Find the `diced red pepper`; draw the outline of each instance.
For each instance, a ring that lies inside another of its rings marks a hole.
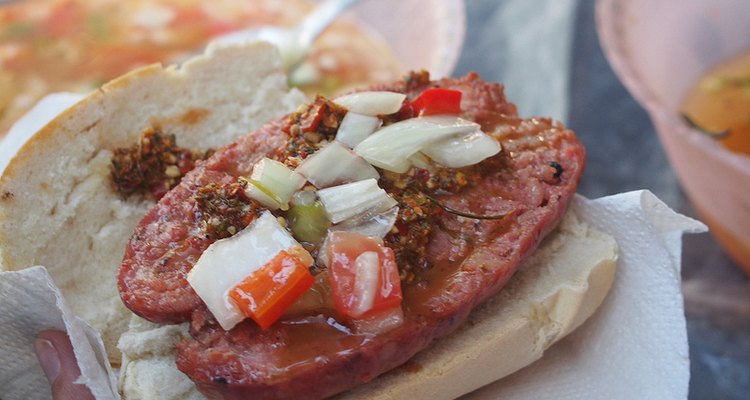
[[[306,263],[298,256],[286,251],[282,251],[260,269],[255,272],[232,289],[229,294],[242,311],[264,329],[268,328],[279,319],[286,310],[290,306],[314,284],[314,278],[307,269],[310,263]]]
[[[354,232],[334,231],[328,238],[327,248],[329,264],[328,268],[334,304],[337,310],[346,316],[353,318],[361,318],[375,312],[399,306],[402,300],[402,295],[398,270],[393,251],[377,240]],[[370,291],[370,299],[363,299],[369,294],[361,289],[370,285],[366,282],[356,281],[369,278],[358,272],[357,259],[364,254],[370,252],[369,257],[364,257],[372,260],[373,253],[377,255],[377,272],[375,276],[376,282],[370,282],[375,288],[374,297]],[[371,306],[366,309],[362,308],[363,300],[367,303],[372,302]]]
[[[426,90],[410,103],[414,115],[417,116],[445,114],[457,115],[461,113],[461,103],[462,91],[440,88],[431,88]]]

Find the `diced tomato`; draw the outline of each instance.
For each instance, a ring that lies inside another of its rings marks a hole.
[[[42,31],[49,37],[62,37],[69,33],[80,26],[80,22],[83,16],[83,11],[80,6],[70,1],[65,1],[57,5],[41,27]]]
[[[389,309],[399,306],[402,300],[402,295],[399,276],[394,254],[391,249],[383,245],[381,241],[354,232],[334,231],[329,235],[327,244],[328,268],[333,298],[336,309],[347,317],[359,318],[381,310]]]
[[[313,285],[314,278],[307,269],[311,262],[305,263],[301,257],[286,251],[282,251],[260,269],[255,272],[232,289],[229,294],[242,311],[264,329],[269,327],[278,320],[285,311],[289,307]]]
[[[457,115],[462,111],[460,106],[462,95],[462,91],[439,88],[432,88],[426,90],[410,103],[414,116],[425,115],[450,114]]]
[[[172,25],[177,26],[187,26],[191,27],[200,26],[207,21],[211,21],[211,17],[204,11],[202,7],[190,6],[189,5],[184,7],[175,7],[171,10],[176,14],[172,21]]]
[[[236,31],[242,28],[241,24],[232,21],[210,20],[207,27],[208,34],[213,37],[231,32]]]

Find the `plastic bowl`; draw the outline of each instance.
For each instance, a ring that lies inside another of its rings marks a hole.
[[[679,107],[689,89],[717,63],[750,51],[750,2],[744,0],[599,0],[596,9],[597,26],[600,40],[606,56],[618,76],[631,93],[649,113],[672,166],[693,206],[722,246],[746,271],[750,274],[750,157],[731,152],[709,137],[687,126],[679,114]]]
[[[358,20],[362,21],[377,32],[391,47],[400,61],[404,71],[423,69],[428,70],[433,78],[449,76],[453,71],[458,60],[464,40],[466,27],[464,1],[457,0],[362,0],[353,10]]]

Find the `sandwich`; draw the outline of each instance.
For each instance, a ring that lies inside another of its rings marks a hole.
[[[573,133],[550,119],[521,119],[498,84],[483,82],[477,75],[432,81],[426,73],[410,73],[404,80],[331,99],[319,97],[303,104],[298,93],[286,90],[275,51],[264,43],[213,50],[181,67],[146,67],[108,84],[48,124],[19,152],[0,180],[0,263],[6,270],[45,264],[76,312],[103,334],[111,363],[121,364],[121,393],[127,398],[220,398],[320,398],[334,395],[397,398],[413,394],[456,397],[535,361],[547,346],[582,323],[602,301],[613,279],[617,245],[566,212],[583,169],[585,152]],[[263,280],[283,283],[268,290]],[[151,384],[166,377],[175,385]]]

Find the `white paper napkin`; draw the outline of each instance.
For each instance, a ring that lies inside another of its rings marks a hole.
[[[593,200],[578,197],[573,205],[582,220],[615,237],[620,249],[616,278],[608,298],[594,316],[570,336],[554,346],[537,362],[513,375],[466,396],[470,400],[489,399],[634,399],[687,399],[689,378],[689,357],[686,328],[680,282],[681,237],[683,233],[703,232],[707,229],[702,223],[676,213],[648,191],[635,191]]]
[[[82,374],[78,381],[88,386],[97,399],[104,400],[119,398],[116,392],[116,379],[109,365],[100,335],[82,320],[72,314],[59,290],[43,267],[37,266],[20,271],[12,272],[0,272],[0,394],[3,400],[31,400],[51,398],[50,387],[37,361],[33,348],[34,339],[40,331],[52,328],[67,331],[71,339],[76,357]]]

